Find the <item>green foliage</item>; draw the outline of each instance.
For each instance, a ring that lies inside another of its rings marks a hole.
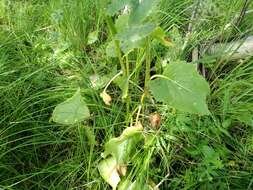
[[[110,3],[109,9],[109,13],[114,13],[114,14],[119,10],[128,5],[131,5],[130,9],[130,13],[125,13],[119,16],[115,23],[115,26],[117,30],[117,35],[116,33],[115,39],[120,41],[121,43],[121,49],[122,49],[124,53],[128,53],[132,50],[136,48],[143,48],[145,45],[145,38],[146,38],[155,30],[156,26],[156,24],[150,23],[148,22],[144,23],[148,16],[152,14],[156,4],[159,2],[155,1],[145,0],[140,2],[136,1],[134,4],[132,1],[113,1],[111,5]],[[108,55],[113,55],[112,52],[111,54],[108,50]],[[112,47],[110,43],[110,47]]]
[[[142,23],[147,17],[151,15],[156,7],[157,3],[158,5],[159,0],[144,0],[142,1],[134,7],[130,15],[129,22],[130,25],[138,25]]]
[[[120,183],[118,187],[118,190],[137,190],[141,189],[144,190],[148,190],[151,188],[146,184],[139,183],[136,179],[134,182],[129,181],[131,180],[126,179],[121,182]]]
[[[123,100],[127,98],[128,97],[129,83],[129,78],[125,76],[121,76],[117,78],[117,80],[116,78],[114,82],[116,83],[121,90],[122,92],[122,98]]]
[[[99,164],[99,171],[101,175],[115,190],[118,185],[118,184],[121,180],[117,170],[115,169],[125,165],[130,164],[129,163],[136,152],[136,146],[143,138],[142,131],[143,133],[143,127],[141,126],[132,126],[134,127],[129,127],[124,130],[120,137],[110,139],[105,145],[105,151],[103,154],[104,160],[102,160]],[[124,183],[123,181],[123,186],[119,187],[119,189],[124,189],[125,186]],[[137,185],[132,185],[131,189]]]
[[[117,30],[117,33],[124,33],[124,32],[128,27],[129,29],[129,14],[121,14],[123,15],[119,15],[115,22],[115,26]]]
[[[110,139],[105,145],[105,151],[103,155],[105,157],[109,156],[107,155],[112,155],[116,160],[119,165],[126,164],[130,161],[130,159],[133,155],[136,150],[136,146],[142,139],[142,134],[143,128],[141,127],[132,126],[134,127],[129,127],[124,130],[120,137]]]
[[[107,45],[106,50],[106,55],[109,57],[117,57],[117,54],[115,45],[114,41],[110,41]]]
[[[212,164],[214,165],[216,169],[220,169],[223,168],[223,165],[220,159],[219,153],[214,151],[213,148],[212,148],[208,146],[204,145],[201,150],[204,156],[204,158],[203,163],[204,161],[205,165],[208,165]]]
[[[78,89],[74,95],[72,97],[58,105],[54,110],[52,117],[53,121],[61,124],[70,125],[75,124],[82,121],[86,119],[90,116],[90,114],[89,110],[80,93],[80,89]]]
[[[156,79],[150,82],[150,88],[152,93],[157,100],[167,104],[181,111],[203,115],[210,113],[207,106],[206,101],[206,97],[210,92],[209,86],[207,82],[200,76],[196,70],[196,66],[185,62],[178,61],[174,63],[169,64],[165,69],[163,74]]]
[[[120,179],[119,174],[118,174],[116,169],[117,167],[117,162],[115,158],[114,157],[110,157],[108,158],[103,160],[99,163],[98,168],[99,171],[101,176],[105,179],[104,180],[110,184],[114,190],[116,190],[117,186],[120,181]]]
[[[157,27],[153,32],[152,34],[152,38],[153,38],[163,45],[169,47],[173,46],[173,48],[175,48],[171,41],[167,38],[166,34],[162,28],[161,27]]]
[[[111,16],[115,15],[118,11],[122,9],[126,6],[129,6],[134,4],[134,0],[112,0],[111,4],[108,5],[107,10],[107,14],[111,15]]]
[[[130,68],[129,58],[130,52],[137,56],[136,62],[138,62],[138,53],[143,51],[143,58],[145,61],[145,76],[144,91],[142,98],[146,96],[150,90],[157,101],[162,102],[183,112],[204,115],[210,114],[206,102],[206,98],[210,91],[208,83],[197,73],[195,66],[182,61],[173,62],[167,65],[162,75],[157,74],[151,77],[158,77],[157,79],[150,81],[151,62],[154,58],[151,49],[154,41],[158,42],[166,48],[172,46],[172,42],[168,39],[164,30],[155,23],[149,21],[148,19],[152,14],[154,9],[159,1],[143,0],[145,1],[134,1],[112,1],[107,10],[107,14],[112,16],[117,14],[120,10],[125,9],[123,13],[119,15],[114,24],[112,18],[107,18],[107,23],[111,33],[113,41],[108,43],[106,50],[107,55],[111,57],[118,57],[123,75],[112,79],[122,91],[122,97],[126,103],[127,117],[129,115],[131,92],[130,78],[135,74],[139,75],[140,70],[141,66],[134,65],[135,69]],[[105,145],[105,151],[103,155],[104,158],[111,156],[116,159],[118,166],[129,164],[133,156],[136,152],[135,147],[141,139],[142,135],[137,127],[129,127],[123,131],[120,137],[110,139]],[[119,188],[125,189],[127,185],[131,189],[139,189],[140,182],[121,181]],[[143,156],[142,160],[145,164],[144,169],[150,164]],[[152,145],[155,142],[153,137],[148,143]],[[183,44],[179,43],[175,45],[179,49]],[[147,148],[149,160],[151,156],[149,148]],[[137,84],[140,84],[140,78],[136,77]],[[173,53],[175,57],[178,56],[178,50]],[[151,136],[145,135],[146,141]],[[109,83],[103,92],[106,92]],[[143,98],[140,103],[143,107]],[[112,188],[116,188],[118,182]],[[111,184],[107,177],[106,181]],[[177,43],[179,38],[174,41]]]
[[[112,16],[114,15],[120,10],[127,7],[130,11],[129,25],[138,25],[142,23],[146,18],[152,14],[155,8],[159,1],[160,0],[145,0],[141,1],[129,0],[113,0],[111,4],[107,7],[107,14],[108,14]]]
[[[136,26],[133,26],[129,28],[126,28],[124,32],[116,35],[115,38],[121,42],[122,46],[122,50],[126,53],[132,50],[133,49],[143,47],[145,44],[143,40],[147,37],[153,32],[156,27],[154,24],[152,24],[148,23],[148,24]]]
[[[200,3],[194,19],[190,19],[197,3],[190,0],[128,1],[110,0],[90,0],[18,1],[0,0],[0,125],[0,189],[25,190],[41,189],[56,190],[68,189],[107,190],[113,187],[122,190],[155,189],[158,185],[160,190],[189,189],[252,189],[253,141],[252,119],[253,111],[253,63],[252,58],[229,61],[226,52],[221,52],[222,58],[218,56],[210,57],[204,51],[217,40],[225,43],[252,33],[252,14],[246,12],[241,24],[235,27],[233,21],[241,13],[244,2],[236,0],[207,0]],[[150,84],[158,79],[167,85],[174,88],[179,87],[172,82],[168,84],[167,70],[182,60],[191,60],[192,49],[199,46],[199,60],[193,64],[202,63],[205,68],[205,77],[210,85],[210,95],[208,95],[208,108],[210,115],[203,117],[176,108],[168,102],[155,101]],[[85,97],[78,98],[78,102],[89,106],[91,116],[81,119],[80,113],[80,122],[60,125],[51,121],[53,110],[58,103],[73,95],[78,86]],[[146,35],[138,34],[140,41],[127,45],[127,37],[132,38],[131,34],[122,40],[116,37],[137,28],[152,24],[156,27]],[[128,128],[138,122],[142,123],[144,129],[135,134],[123,135]],[[104,8],[116,5],[110,18],[113,31],[107,31],[105,21],[109,18]],[[149,122],[154,112],[160,115],[160,125],[155,127]],[[111,99],[110,105],[105,105],[99,95],[105,91]],[[109,144],[106,159],[101,156]],[[193,23],[192,33],[187,30],[189,23]],[[123,165],[118,165],[116,157],[122,161]],[[123,45],[131,47],[125,51]],[[248,11],[253,8],[251,3]]]

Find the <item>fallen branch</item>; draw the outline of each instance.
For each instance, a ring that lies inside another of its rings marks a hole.
[[[243,40],[240,40],[228,43],[218,43],[213,45],[207,50],[207,54],[212,55],[224,55],[230,59],[231,60],[242,59],[247,58],[253,56],[253,36],[250,36]]]

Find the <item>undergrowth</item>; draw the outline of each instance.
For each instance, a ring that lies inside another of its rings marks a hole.
[[[142,137],[134,136],[138,142],[131,149],[132,153],[124,164],[117,164],[117,173],[128,188],[132,184],[137,183],[142,185],[141,190],[145,187],[164,190],[175,189],[232,189],[249,190],[253,188],[253,66],[253,59],[249,57],[232,61],[229,53],[221,51],[218,55],[208,55],[208,48],[215,43],[228,43],[252,34],[253,3],[248,4],[246,14],[241,18],[245,0],[206,0],[202,1],[182,0],[159,0],[152,14],[148,18],[148,22],[155,23],[162,35],[145,45],[144,51],[139,47],[128,54],[121,49],[117,52],[122,54],[124,63],[129,63],[129,70],[124,71],[118,59],[120,55],[114,52],[115,44],[110,44],[114,39],[113,28],[108,27],[110,21],[114,25],[122,10],[108,17],[105,11],[110,2],[95,0],[51,0],[44,1],[34,0],[20,1],[0,0],[0,166],[0,188],[8,190],[67,189],[112,189],[99,168],[104,160],[116,155],[105,146],[116,137],[121,137],[131,126],[141,130]],[[164,74],[165,66],[172,65],[179,60],[190,66],[200,64],[199,72],[209,85],[210,93],[207,98],[208,113],[187,113],[177,105],[158,101],[154,98],[156,90],[149,89],[149,81],[163,80],[155,76]],[[89,113],[83,121],[84,114],[73,124],[65,121],[71,114],[64,115],[63,121],[55,116],[57,106],[71,99],[75,93],[81,98],[77,99],[81,105],[87,106]],[[199,50],[199,58],[192,61],[192,52],[196,46]],[[130,71],[136,71],[127,82],[128,86],[122,85],[122,80],[129,77]],[[125,30],[124,22],[117,24]],[[146,70],[147,59],[151,70]],[[192,18],[194,10],[198,13]],[[117,147],[119,138],[115,138]],[[138,68],[134,63],[139,63]]]

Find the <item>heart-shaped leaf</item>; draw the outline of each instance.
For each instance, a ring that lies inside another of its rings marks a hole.
[[[117,57],[116,47],[115,46],[115,42],[113,41],[111,41],[107,44],[106,49],[106,55],[109,57]]]
[[[112,16],[116,14],[119,11],[127,6],[133,6],[136,2],[136,0],[112,0],[112,1],[108,6],[106,11],[108,15]]]
[[[106,159],[101,161],[98,166],[99,172],[100,174],[107,183],[110,184],[113,189],[114,190],[116,189],[118,184],[120,181],[120,177],[117,171],[117,163],[115,158],[114,157],[110,157]]]
[[[210,92],[209,85],[205,80],[197,71],[195,65],[191,64],[187,64],[186,62],[180,61],[167,65],[164,72],[162,76],[150,82],[150,89],[156,100],[160,101],[173,107],[181,111],[185,112],[198,114],[203,115],[210,113],[207,106],[206,101],[206,97]]]
[[[151,15],[154,9],[159,1],[160,0],[141,0],[143,1],[139,1],[138,5],[134,7],[132,11],[131,12],[129,22],[130,25],[136,25],[140,24],[150,15]]]
[[[128,14],[124,14],[119,16],[118,16],[117,20],[115,22],[115,26],[117,30],[118,33],[122,33],[123,32],[128,28],[129,28],[128,22],[129,18],[129,15]]]
[[[128,94],[129,86],[129,82],[128,77],[124,76],[121,76],[114,80],[114,81],[119,87],[122,91],[122,99],[123,99],[127,98]]]
[[[143,48],[145,45],[145,39],[142,39],[140,40],[132,42],[134,41],[122,41],[121,44],[121,48],[124,53],[127,54],[133,50],[137,48]]]
[[[136,181],[132,182],[127,179],[123,181],[119,184],[118,189],[119,190],[137,190],[139,189],[135,187],[139,186],[137,185]]]
[[[143,129],[142,125],[136,125],[138,126],[134,126],[126,128],[120,136],[121,137],[109,139],[111,140],[105,144],[105,151],[103,155],[105,157],[109,155],[112,155],[115,159],[116,157],[117,164],[122,165],[127,164],[127,161],[128,163],[130,157],[132,156],[137,144],[142,138],[142,133]]]
[[[157,25],[149,23],[143,25],[133,26],[125,29],[124,32],[119,33],[114,37],[121,42],[121,46],[122,50],[126,53],[130,51],[135,48],[139,48],[144,46],[145,42],[146,41],[142,41],[147,37],[155,30],[156,26]]]
[[[90,114],[89,110],[80,93],[80,89],[79,88],[76,92],[72,97],[58,105],[56,107],[53,112],[52,118],[54,122],[68,125],[75,124],[82,121],[86,119],[90,116]]]
[[[133,26],[128,28],[123,32],[119,33],[116,35],[116,39],[123,41],[127,41],[128,40],[134,42],[135,42],[142,39],[146,37],[152,33],[156,27],[156,25],[154,24],[149,23],[147,24],[140,25],[136,26]]]

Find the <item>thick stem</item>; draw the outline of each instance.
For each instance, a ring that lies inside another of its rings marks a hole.
[[[123,71],[123,75],[126,76],[126,69],[124,64],[122,55],[120,47],[120,43],[119,40],[115,40],[114,38],[114,42],[116,50],[117,55],[120,63],[121,69]],[[110,32],[112,36],[116,36],[114,35],[118,32],[117,31],[115,27],[111,18],[112,17],[108,17],[107,15],[106,20],[107,24],[109,28]]]
[[[123,77],[128,79],[127,80],[129,80],[130,76],[130,72],[128,56],[127,54],[125,57],[126,66],[124,63],[124,58],[123,58],[120,46],[120,41],[114,39],[114,42],[116,50],[117,55],[120,63],[121,69],[123,73]],[[130,113],[130,107],[131,99],[128,93],[128,81],[127,82],[126,92],[123,92],[124,95],[122,95],[127,97],[123,97],[126,101],[126,121],[128,122],[129,117]],[[110,31],[112,36],[115,36],[117,32],[117,31],[114,25],[111,17],[106,17],[106,20]]]

